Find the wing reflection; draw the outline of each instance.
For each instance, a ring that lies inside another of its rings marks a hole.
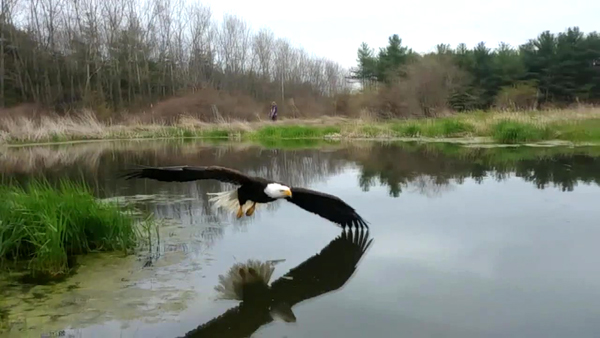
[[[216,289],[222,293],[225,298],[233,298],[243,301],[237,306],[230,309],[223,314],[187,333],[184,337],[219,337],[223,338],[248,337],[262,326],[269,323],[278,317],[287,322],[297,321],[291,307],[301,302],[341,288],[350,278],[354,273],[361,258],[372,243],[368,230],[345,230],[318,253],[291,270],[269,286],[268,282],[274,269],[273,264],[268,262],[249,261],[245,264],[235,264],[225,277],[220,276],[221,284]]]

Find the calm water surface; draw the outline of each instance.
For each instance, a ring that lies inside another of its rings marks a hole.
[[[40,174],[54,181],[61,177],[84,177],[103,199],[117,196],[136,197],[141,207],[168,221],[161,230],[159,252],[123,258],[116,254],[82,257],[77,274],[58,286],[2,286],[2,315],[6,337],[35,337],[61,329],[75,337],[179,337],[244,337],[219,329],[242,326],[256,337],[600,337],[600,244],[600,207],[600,159],[585,151],[545,149],[477,150],[443,146],[392,145],[367,143],[302,150],[280,150],[257,147],[144,141],[135,143],[98,143],[59,147],[10,148],[0,154],[1,175],[23,181]],[[166,183],[143,180],[122,181],[115,177],[131,164],[162,165],[222,165],[334,194],[349,202],[371,225],[369,236],[373,241],[362,257],[359,239],[339,238],[343,231],[329,222],[283,201],[240,221],[225,212],[212,210],[205,194],[230,187],[216,182]],[[257,311],[227,311],[239,305],[237,301],[216,299],[219,280],[236,262],[277,260],[271,283],[323,250],[322,257],[298,270],[282,295],[297,302],[292,308],[296,323],[288,323]]]

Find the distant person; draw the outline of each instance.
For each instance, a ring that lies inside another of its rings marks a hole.
[[[275,101],[274,100],[271,104],[271,109],[269,117],[270,117],[272,121],[276,121],[277,119],[277,105]]]

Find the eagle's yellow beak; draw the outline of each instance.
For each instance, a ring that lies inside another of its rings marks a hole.
[[[290,189],[285,190],[283,193],[285,196],[291,197],[292,195],[292,193]]]

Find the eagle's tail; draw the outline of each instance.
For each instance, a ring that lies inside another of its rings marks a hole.
[[[237,213],[239,206],[238,196],[237,189],[232,190],[213,193],[207,193],[210,197],[209,202],[213,204],[213,207],[217,208],[221,208],[232,213]],[[253,201],[247,201],[242,208],[245,213],[252,205]],[[258,209],[264,205],[257,203],[255,208]]]
[[[219,275],[219,285],[214,288],[218,293],[218,298],[222,299],[243,300],[244,298],[243,290],[253,286],[260,285],[265,288],[269,288],[268,284],[275,269],[275,265],[286,259],[262,261],[250,259],[246,262],[239,262],[234,264],[229,270],[226,275]]]
[[[226,210],[234,213],[238,211],[239,206],[237,189],[219,192],[215,193],[207,193],[210,197],[208,202],[211,202],[215,208],[222,208]]]

